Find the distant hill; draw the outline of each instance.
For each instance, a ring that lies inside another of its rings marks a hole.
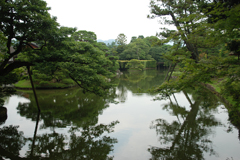
[[[97,42],[104,42],[107,46],[108,42],[110,44],[116,40],[114,39],[104,40],[98,39]]]

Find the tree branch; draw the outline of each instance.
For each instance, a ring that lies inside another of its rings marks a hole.
[[[11,72],[13,70],[20,67],[27,66],[32,66],[33,64],[29,62],[24,62],[16,61],[10,64],[5,68],[1,70],[0,71],[0,76],[4,76]]]
[[[73,81],[77,83],[78,86],[88,91],[89,92],[94,92],[90,90],[89,90],[81,85],[82,84],[79,84],[77,80],[69,74],[69,76]]]

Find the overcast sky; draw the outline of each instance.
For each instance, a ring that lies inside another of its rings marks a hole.
[[[160,25],[156,19],[148,19],[147,16],[150,12],[149,4],[151,0],[45,0],[50,8],[51,6],[50,14],[57,17],[57,21],[61,26],[72,27],[77,27],[78,30],[85,30],[95,32],[97,36],[97,39],[107,40],[110,39],[116,39],[119,34],[122,33],[126,35],[129,43],[132,36],[136,36],[143,35],[144,37],[151,36],[155,36],[160,30]]]

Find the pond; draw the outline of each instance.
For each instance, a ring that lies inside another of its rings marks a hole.
[[[165,70],[148,70],[141,72],[126,72],[114,81],[118,86],[112,89],[107,97],[99,97],[90,93],[83,94],[80,88],[76,88],[57,90],[37,90],[38,98],[41,110],[39,115],[32,91],[18,91],[17,94],[5,98],[5,106],[8,111],[8,117],[4,123],[0,125],[0,159],[18,159],[22,158],[29,159],[69,159],[73,160],[82,159],[91,160],[89,159],[103,160],[107,159],[122,160],[137,160],[176,159],[185,160],[187,159],[236,160],[240,159],[240,155],[239,130],[228,121],[228,113],[223,103],[213,94],[204,89],[200,88],[193,90],[188,89],[173,95],[164,100],[157,100],[158,95],[154,93],[147,93],[148,89],[155,87],[163,82],[165,74]]]

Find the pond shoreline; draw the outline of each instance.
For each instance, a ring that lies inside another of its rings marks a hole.
[[[45,85],[42,85],[34,84],[35,89],[40,90],[58,89],[63,89],[72,88],[77,86],[77,84],[69,83],[70,84],[62,83],[49,83]],[[13,84],[14,88],[22,90],[31,90],[32,88],[30,81],[25,80],[21,80],[23,81],[20,81],[15,84]]]
[[[65,89],[77,87],[77,85],[73,86],[63,87],[35,87],[35,89],[40,90],[45,90],[58,89]],[[14,88],[21,90],[32,90],[32,87],[29,88],[19,87],[14,86]]]
[[[227,105],[228,108],[231,108],[232,106],[230,102],[229,104],[229,101],[218,92],[216,90],[212,85],[203,83],[201,85],[205,87],[205,88],[209,90],[218,97],[220,98],[223,103]]]
[[[201,85],[217,96],[224,105],[228,111],[229,119],[229,121],[239,130],[239,134],[238,136],[240,141],[240,113],[239,109],[235,107],[221,94],[215,90],[215,89],[212,85],[208,84],[204,84],[202,83]]]

